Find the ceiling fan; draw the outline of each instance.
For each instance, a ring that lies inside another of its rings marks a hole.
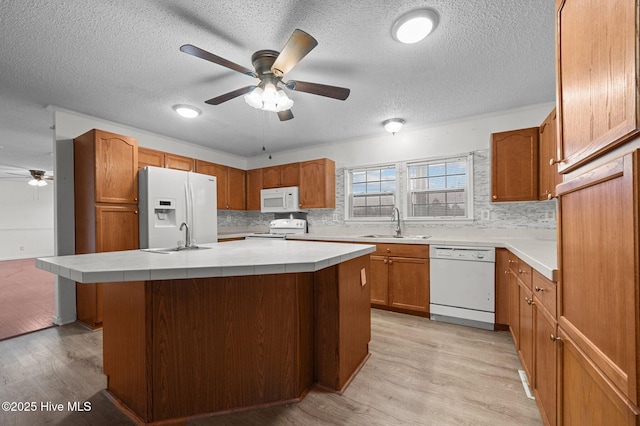
[[[30,169],[29,173],[32,179],[27,183],[32,186],[46,186],[48,180],[54,180],[53,176],[47,175],[45,171],[41,170],[36,170]],[[26,173],[16,173],[8,171],[4,173],[7,175],[14,175],[20,177],[27,178]],[[6,178],[12,178],[9,176],[3,176]]]
[[[350,93],[350,89],[339,87],[294,80],[282,81],[284,75],[296,66],[318,43],[312,36],[302,30],[296,29],[280,52],[269,50],[260,50],[255,52],[251,58],[254,70],[249,69],[187,43],[179,48],[183,52],[198,57],[260,80],[259,84],[246,86],[205,101],[206,104],[217,105],[243,95],[247,103],[253,107],[269,111],[277,112],[280,121],[285,121],[294,118],[291,108],[293,101],[289,99],[283,89],[304,92],[345,101]]]

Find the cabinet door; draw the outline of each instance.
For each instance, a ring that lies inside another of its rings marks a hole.
[[[389,306],[406,310],[425,313],[429,313],[429,260],[425,259],[394,257],[389,257],[388,263],[389,267]]]
[[[95,209],[96,227],[95,231],[96,245],[96,252],[106,252],[126,250],[134,250],[139,248],[138,230],[139,222],[138,209],[136,205],[97,205]]]
[[[519,281],[519,308],[520,312],[519,323],[519,354],[525,371],[530,382],[533,384],[533,306],[532,294],[530,289],[523,283]]]
[[[558,186],[559,202],[559,254],[558,324],[601,371],[634,403],[638,403],[637,369],[639,301],[638,268],[637,249],[640,245],[638,229],[638,153],[637,151],[581,175]]]
[[[280,169],[277,165],[272,167],[267,167],[262,169],[262,178],[263,188],[276,188],[280,186]]]
[[[372,255],[370,257],[370,270],[369,279],[371,287],[371,303],[374,305],[379,305],[388,306],[388,259],[386,256]]]
[[[533,201],[538,199],[538,127],[530,128],[492,134],[492,183],[492,201],[496,202],[511,201]]]
[[[176,154],[166,153],[165,156],[166,167],[172,169],[180,170],[185,171],[195,171],[195,162],[193,158],[186,157],[177,155]]]
[[[138,169],[138,154],[137,139],[96,130],[95,135],[95,186],[95,201],[107,203],[137,203],[138,195],[137,173]]]
[[[633,0],[557,0],[557,42],[558,114],[561,139],[560,158],[564,160],[560,165],[560,172],[570,171],[628,140],[638,133],[637,84],[638,73],[636,52],[637,38],[636,20],[638,4]]]
[[[558,166],[556,161],[557,153],[557,137],[556,114],[555,108],[541,125],[539,139],[540,144],[539,151],[539,200],[545,200],[552,199],[556,194],[556,185],[561,182],[561,176],[557,170]]]
[[[314,208],[335,208],[335,164],[332,160],[324,159],[300,162],[300,201],[301,207],[305,209]]]
[[[540,301],[534,297],[536,304],[534,307],[534,319],[535,323],[534,332],[535,361],[534,372],[535,376],[533,382],[534,388],[534,392],[539,409],[545,425],[554,426],[557,424],[556,413],[557,381],[557,348],[558,344],[555,340],[557,336],[557,325],[555,320],[541,305]]]
[[[280,184],[285,187],[295,186],[299,186],[299,163],[291,163],[291,164],[280,165],[280,175],[281,179]]]
[[[509,324],[509,277],[508,250],[501,248],[496,248],[495,278],[496,282],[495,297],[495,319],[496,325],[500,325],[505,326]]]
[[[228,208],[235,210],[245,210],[246,206],[246,173],[244,170],[228,167],[227,170],[227,188]]]
[[[138,150],[138,168],[142,168],[146,166],[165,167],[165,154],[164,152],[151,149],[147,148],[139,147]]]
[[[514,272],[510,269],[508,274],[509,280],[509,326],[514,342],[516,349],[519,349],[520,345],[520,328],[519,324],[520,320],[520,301],[519,303],[520,292],[517,277]]]
[[[640,422],[637,408],[630,404],[611,384],[606,377],[589,359],[586,355],[560,326],[559,333],[562,343],[559,347],[559,401],[558,420],[560,425],[569,426],[577,425],[584,426],[620,425],[637,426]]]
[[[260,191],[263,187],[262,174],[262,169],[247,170],[246,199],[246,210],[260,210]]]

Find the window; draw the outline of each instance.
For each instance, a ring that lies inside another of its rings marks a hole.
[[[349,218],[374,218],[387,217],[391,215],[393,207],[396,206],[396,170],[395,165],[387,165],[383,166],[355,169],[350,170],[348,174],[350,178],[349,189]]]
[[[472,219],[472,204],[470,178],[468,171],[472,171],[472,154],[465,156],[433,160],[426,160],[407,164],[408,188],[407,206],[408,206],[407,218],[444,219],[453,219],[457,218]]]

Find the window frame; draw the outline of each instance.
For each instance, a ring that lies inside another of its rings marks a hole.
[[[352,216],[352,198],[353,172],[379,168],[395,168],[396,176],[395,206],[400,210],[402,220],[408,222],[439,223],[470,223],[474,221],[474,157],[473,152],[468,152],[451,155],[416,159],[398,162],[371,164],[345,167],[344,188],[344,221],[352,223],[367,223],[386,222],[390,220],[390,216],[364,217]],[[465,216],[439,216],[435,217],[423,216],[409,216],[411,197],[410,186],[409,167],[418,164],[452,161],[456,159],[466,160],[467,166],[465,191],[467,210]]]

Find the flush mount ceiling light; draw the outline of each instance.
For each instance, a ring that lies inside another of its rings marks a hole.
[[[183,117],[188,118],[193,118],[199,116],[202,112],[201,110],[195,107],[188,105],[182,104],[178,104],[180,105],[175,105],[172,107],[177,113]]]
[[[423,39],[431,33],[436,27],[438,20],[437,14],[432,9],[419,9],[407,13],[400,17],[392,26],[392,34],[393,38],[400,42],[407,44],[415,43]]]
[[[395,133],[399,131],[405,122],[403,119],[395,118],[392,119],[384,120],[383,125],[386,131],[395,135]]]
[[[29,170],[30,173],[33,179],[27,182],[29,185],[34,186],[38,186],[38,187],[47,185],[47,183],[45,179],[51,179],[51,177],[47,177],[45,176],[45,172],[40,170]]]

